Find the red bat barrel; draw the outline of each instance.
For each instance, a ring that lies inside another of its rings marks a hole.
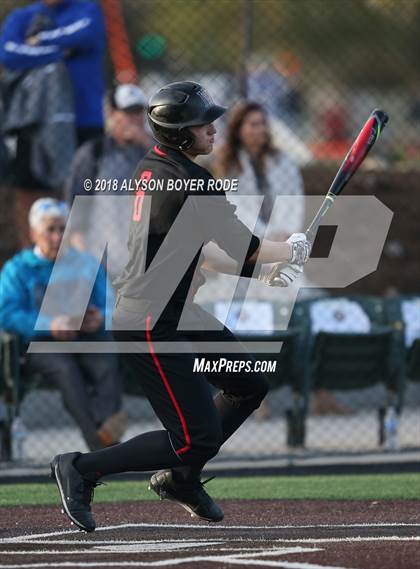
[[[346,156],[328,192],[335,195],[339,194],[363,161],[381,133],[381,131],[388,121],[388,115],[382,110],[376,109],[371,114]]]

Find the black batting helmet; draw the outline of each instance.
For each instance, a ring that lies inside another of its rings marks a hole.
[[[194,137],[188,127],[209,124],[225,113],[226,108],[215,104],[207,91],[198,83],[186,81],[172,83],[163,87],[150,99],[148,109],[148,119],[155,138],[160,142],[165,145],[182,150],[186,150],[194,144]]]

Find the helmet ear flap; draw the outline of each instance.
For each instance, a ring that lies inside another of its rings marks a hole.
[[[158,125],[152,121],[149,115],[149,122],[155,139],[159,142],[170,147],[185,151],[192,147],[194,143],[194,136],[188,127],[178,128],[170,128]]]
[[[190,149],[194,142],[194,137],[190,130],[187,128],[181,128],[183,129],[179,129],[180,138],[179,149],[184,151]]]

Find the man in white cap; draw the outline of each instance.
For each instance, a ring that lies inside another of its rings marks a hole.
[[[103,136],[85,143],[76,153],[65,189],[66,200],[71,205],[77,195],[88,195],[94,199],[85,200],[82,208],[78,208],[72,218],[72,242],[77,249],[88,251],[97,256],[102,256],[103,251],[101,247],[104,236],[101,232],[114,236],[115,242],[121,244],[120,248],[114,247],[108,251],[107,267],[111,276],[119,275],[126,263],[128,255],[126,247],[128,232],[126,220],[129,215],[129,200],[121,200],[115,208],[115,201],[106,199],[112,196],[129,195],[124,190],[124,182],[127,188],[138,164],[145,154],[151,144],[151,138],[145,127],[145,108],[147,104],[143,91],[136,84],[123,84],[113,89],[108,96],[107,123],[107,133]],[[92,182],[92,190],[87,194],[85,187],[85,180]],[[102,183],[102,191],[96,193],[97,181]],[[111,186],[107,186],[105,182],[111,182]]]
[[[24,344],[34,340],[62,341],[103,339],[107,334],[104,329],[105,309],[111,289],[101,266],[98,272],[97,264],[92,257],[69,247],[60,250],[69,209],[65,203],[51,198],[41,198],[34,203],[29,214],[30,234],[35,247],[22,250],[6,263],[1,273],[0,300],[0,327],[19,336]],[[34,353],[26,355],[26,365],[30,373],[37,372],[53,380],[61,391],[64,405],[80,428],[89,449],[99,449],[114,443],[120,439],[124,428],[124,416],[121,411],[122,401],[122,389],[115,355],[109,354]],[[80,330],[75,322],[78,315],[69,312],[69,300],[75,289],[86,289],[90,282],[95,282]],[[52,291],[53,302],[46,308],[42,305],[47,287]],[[60,257],[56,264],[59,249]]]

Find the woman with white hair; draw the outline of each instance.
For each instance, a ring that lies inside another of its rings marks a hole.
[[[105,310],[111,289],[104,272],[93,257],[66,246],[63,239],[69,209],[65,203],[51,198],[41,198],[34,203],[29,214],[30,232],[34,247],[22,250],[6,263],[1,273],[0,300],[0,327],[9,332],[19,335],[22,342],[41,341],[86,341],[105,338],[107,334],[104,328]],[[61,391],[64,405],[80,428],[89,449],[97,449],[112,444],[119,440],[124,428],[124,416],[121,410],[122,400],[121,385],[115,356],[111,354],[101,354],[67,353],[63,350],[58,353],[31,353],[26,356],[26,365],[30,373],[37,372],[52,379]],[[87,310],[81,302],[86,295],[89,300]],[[77,298],[78,305],[71,301]]]

